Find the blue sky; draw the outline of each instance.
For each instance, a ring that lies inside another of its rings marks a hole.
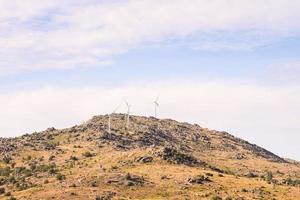
[[[169,118],[196,123],[208,128],[228,131],[235,135],[260,145],[280,155],[300,160],[299,134],[300,128],[300,57],[300,27],[298,19],[300,18],[300,2],[295,0],[251,0],[239,1],[235,0],[219,1],[198,0],[186,1],[180,0],[159,2],[155,0],[127,1],[102,1],[98,0],[76,1],[38,0],[18,1],[0,0],[0,110],[0,137],[9,137],[40,130],[53,126],[60,128],[70,126],[88,119],[93,115],[109,113],[126,99],[133,104],[133,114],[153,115],[153,100],[159,94],[161,106],[159,112],[160,117]],[[119,112],[124,112],[125,108],[121,107]]]
[[[31,71],[25,71],[21,73],[2,75],[0,82],[3,89],[7,88],[12,89],[23,87],[31,87],[53,85],[77,86],[88,85],[114,85],[123,84],[135,80],[146,80],[151,81],[156,80],[177,78],[192,79],[241,79],[245,81],[252,81],[263,84],[299,84],[297,77],[275,77],[276,73],[286,73],[287,76],[291,71],[296,69],[281,69],[281,65],[290,64],[298,61],[300,49],[300,39],[296,37],[291,38],[284,38],[264,46],[257,47],[249,50],[207,50],[195,49],[188,45],[177,45],[176,42],[170,45],[150,46],[132,49],[125,53],[114,57],[112,62],[106,66],[97,66],[69,69],[50,69]]]

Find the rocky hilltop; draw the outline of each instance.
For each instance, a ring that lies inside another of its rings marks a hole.
[[[125,127],[126,115],[122,114],[112,114],[111,119],[111,132],[108,131],[108,115],[96,116],[84,123],[70,128],[58,130],[53,127],[38,133],[27,134],[16,138],[0,138],[0,199],[101,199],[243,199],[300,199],[300,166],[298,162],[284,159],[263,148],[226,133],[208,129],[195,124],[182,123],[169,119],[157,119],[152,117],[130,116],[130,125]]]

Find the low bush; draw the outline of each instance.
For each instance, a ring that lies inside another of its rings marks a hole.
[[[86,153],[85,151],[82,155],[85,157],[93,157],[94,155],[94,154],[88,151]]]
[[[284,179],[282,182],[283,184],[291,186],[300,186],[300,180],[298,179],[296,179],[294,180],[289,177],[289,178]]]
[[[5,192],[5,188],[0,188],[0,195],[4,194]]]
[[[10,175],[11,171],[10,167],[3,167],[5,168],[0,168],[0,176],[2,176],[6,177]]]
[[[65,175],[61,174],[57,174],[56,177],[57,180],[61,181],[66,179]]]

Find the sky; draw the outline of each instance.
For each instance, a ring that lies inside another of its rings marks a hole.
[[[126,113],[125,100],[132,105],[132,114],[150,116],[154,115],[154,101],[159,95],[158,117],[174,119],[198,124],[203,127],[227,132],[263,147],[281,156],[300,160],[300,7],[300,0],[159,0],[67,0],[63,1],[53,0],[0,0],[0,137],[12,137],[43,130],[49,127],[63,128],[84,122],[94,115],[111,113],[120,104],[117,112]]]

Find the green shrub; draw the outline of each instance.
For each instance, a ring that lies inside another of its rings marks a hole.
[[[216,195],[212,197],[212,200],[221,200],[223,199],[219,196]]]
[[[265,180],[269,183],[271,183],[273,179],[273,173],[271,171],[267,171],[265,178]]]
[[[291,186],[296,186],[300,185],[300,180],[298,179],[296,179],[294,180],[289,177],[289,178],[284,179],[282,182],[284,184]]]
[[[18,191],[26,190],[28,188],[26,184],[22,183],[16,183],[16,187]]]
[[[82,155],[85,157],[93,157],[95,155],[88,151],[86,153],[85,151]]]
[[[11,171],[10,167],[6,167],[4,168],[0,168],[0,176],[5,176],[6,177],[10,175]]]
[[[58,170],[57,171],[56,164],[54,163],[49,164],[51,165],[40,165],[36,166],[36,167],[35,171],[38,172],[49,172],[51,174],[56,174]]]
[[[56,177],[57,180],[61,181],[66,179],[65,175],[59,174],[57,174]]]
[[[16,180],[14,176],[10,176],[8,179],[8,182],[14,184],[16,183]]]

